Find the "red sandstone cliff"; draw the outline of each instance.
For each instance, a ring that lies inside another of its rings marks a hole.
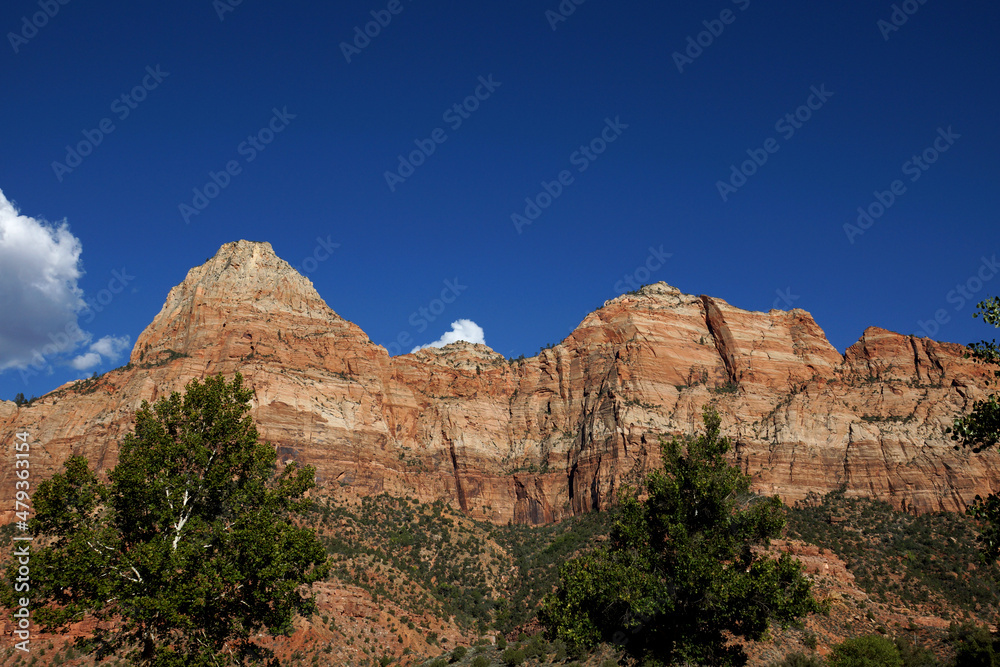
[[[662,282],[610,301],[587,317],[564,342],[522,362],[511,363],[485,346],[463,343],[394,358],[325,304],[309,281],[276,256],[268,243],[231,242],[170,292],[161,312],[138,338],[128,366],[106,374],[87,387],[66,385],[25,408],[0,401],[0,442],[12,442],[13,432],[28,431],[34,444],[31,462],[35,481],[56,472],[68,456],[82,453],[103,470],[115,465],[118,444],[139,405],[212,373],[241,371],[254,391],[254,414],[263,437],[275,444],[282,458],[316,465],[320,486],[336,484],[359,495],[387,492],[428,501],[444,498],[471,515],[499,522],[541,523],[606,505],[622,484],[637,480],[658,458],[658,434],[695,431],[705,402],[715,403],[757,488],[792,501],[846,485],[851,493],[878,496],[913,511],[959,510],[973,497],[1000,488],[999,455],[956,452],[943,430],[985,392],[988,371],[963,357],[963,347],[871,328],[842,357],[805,310],[748,312],[711,297],[686,295]],[[13,465],[0,470],[0,493],[13,498]]]

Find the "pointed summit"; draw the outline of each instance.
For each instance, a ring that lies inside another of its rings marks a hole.
[[[310,281],[276,255],[270,243],[241,240],[224,244],[213,257],[200,266],[191,269],[183,282],[171,289],[160,312],[138,338],[130,360],[133,364],[156,363],[164,358],[191,354],[195,351],[223,346],[234,335],[253,341],[253,329],[264,327],[273,320],[275,331],[307,325],[334,327],[346,324],[322,299]]]
[[[170,305],[173,299],[197,295],[204,298],[239,295],[252,296],[261,308],[276,306],[297,311],[317,310],[326,314],[329,308],[316,291],[311,281],[300,274],[285,261],[276,255],[270,243],[241,240],[222,245],[215,255],[204,264],[190,270],[185,280],[169,293],[166,305]]]

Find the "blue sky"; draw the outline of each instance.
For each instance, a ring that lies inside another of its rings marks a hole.
[[[407,0],[328,3],[259,0],[158,3],[9,0],[0,7],[0,75],[6,98],[0,115],[0,398],[44,393],[62,382],[122,365],[135,338],[159,311],[169,289],[228,240],[265,240],[309,277],[330,306],[395,353],[437,339],[461,319],[481,327],[487,345],[508,356],[529,355],[567,335],[588,313],[635,284],[663,280],[689,293],[714,295],[748,310],[808,309],[842,352],[870,325],[966,344],[994,333],[971,316],[978,300],[1000,292],[998,228],[1000,5],[984,1],[766,3],[759,0],[666,3],[589,0],[430,2]],[[434,303],[447,290],[452,303]]]

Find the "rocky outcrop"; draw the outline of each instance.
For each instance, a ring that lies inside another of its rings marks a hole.
[[[241,241],[228,244],[169,293],[162,310],[137,340],[128,365],[90,381],[66,385],[24,408],[0,401],[0,438],[9,443],[15,432],[28,432],[33,443],[31,463],[35,481],[54,473],[71,454],[84,454],[102,471],[117,463],[117,448],[141,402],[181,389],[192,378],[241,372],[254,391],[254,416],[263,437],[275,444],[283,461],[297,460],[316,467],[319,484],[362,496],[385,492],[429,501],[444,499],[476,518],[538,524],[608,505],[622,486],[634,483],[659,460],[659,435],[694,432],[706,402],[717,405],[742,465],[754,476],[756,488],[792,501],[845,486],[851,494],[879,496],[911,511],[959,510],[975,496],[1000,488],[997,455],[956,451],[943,430],[985,392],[988,370],[962,357],[965,348],[871,328],[842,356],[831,346],[811,316],[803,310],[748,312],[713,297],[686,295],[662,282],[612,300],[586,318],[563,342],[531,359],[510,362],[485,346],[460,343],[394,358],[328,307],[309,282],[274,254],[269,244]],[[0,492],[13,498],[13,468],[0,470]]]

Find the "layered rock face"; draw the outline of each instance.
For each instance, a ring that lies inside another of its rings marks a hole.
[[[105,472],[116,464],[118,445],[141,402],[181,389],[192,378],[241,372],[254,391],[253,414],[262,436],[276,445],[281,459],[316,466],[320,490],[337,485],[339,496],[387,493],[429,501],[444,499],[476,518],[536,524],[607,506],[622,485],[633,484],[659,462],[659,435],[696,432],[705,403],[717,405],[742,466],[754,476],[756,489],[792,501],[845,486],[852,494],[877,496],[912,511],[960,510],[975,496],[1000,488],[999,456],[955,451],[943,429],[986,393],[989,370],[962,357],[965,348],[871,328],[842,356],[832,347],[810,315],[803,310],[748,312],[711,297],[686,295],[662,282],[607,302],[560,344],[522,362],[511,363],[485,346],[460,343],[394,358],[327,306],[309,282],[276,256],[268,243],[230,242],[170,292],[162,310],[137,340],[129,364],[86,385],[66,385],[26,408],[0,401],[0,441],[11,442],[15,432],[28,431],[34,444],[31,462],[35,482],[56,472],[70,455],[82,454]],[[0,492],[14,496],[13,466],[0,470]]]

